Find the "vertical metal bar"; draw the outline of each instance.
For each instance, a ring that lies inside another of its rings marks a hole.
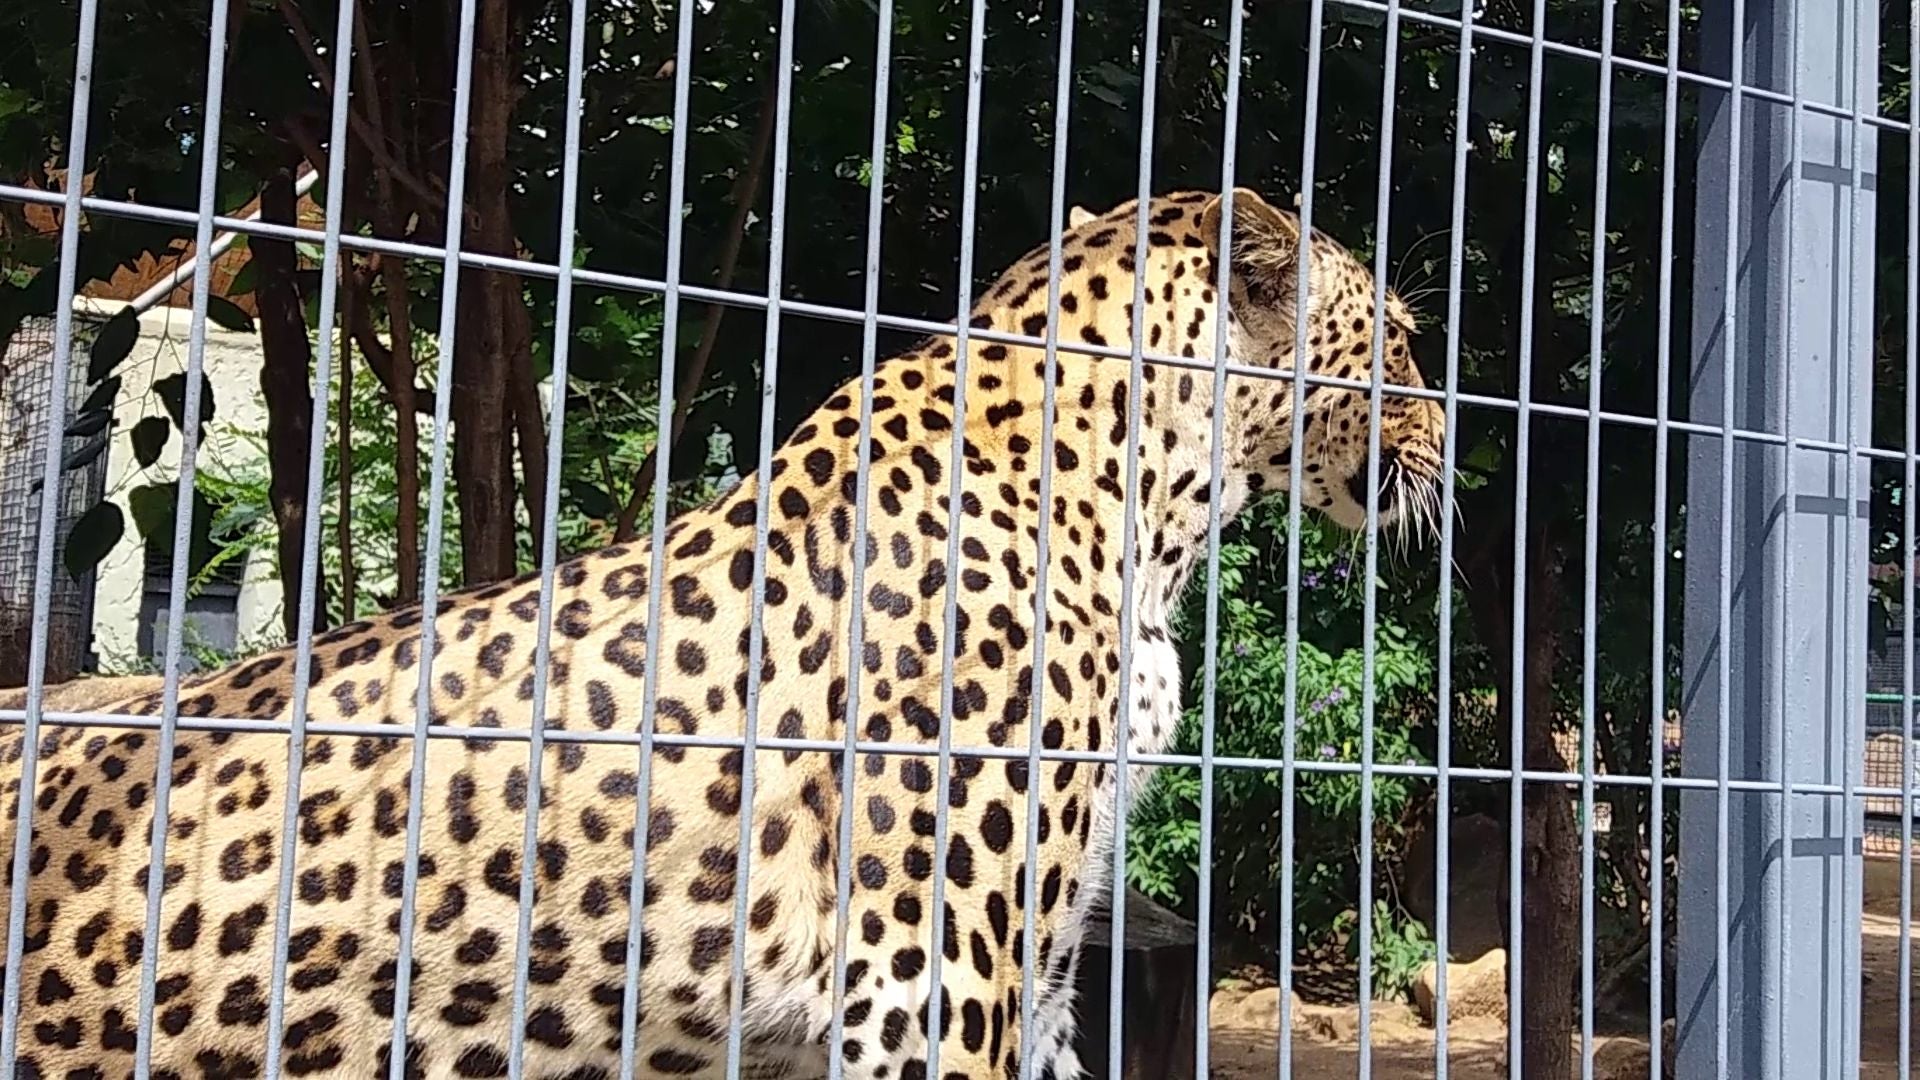
[[[636,795],[629,891],[629,918],[625,948],[619,1080],[634,1080],[636,1069],[641,957],[643,952],[650,800],[659,691],[658,684],[662,591],[659,585],[664,568],[674,391],[679,330],[688,152],[690,74],[693,66],[692,33],[696,3],[681,0],[677,12],[674,106],[669,169],[660,374],[655,436],[655,466],[649,549],[645,682],[637,766]]]
[[[289,737],[275,901],[274,943],[271,958],[265,1063],[268,1080],[280,1076],[294,875],[299,843],[298,827],[304,766],[314,624],[319,613],[318,575],[320,566],[321,499],[324,490],[327,407],[332,391],[333,338],[341,269],[340,240],[345,198],[345,165],[349,150],[347,127],[353,57],[354,23],[358,3],[339,3],[336,22],[323,247],[314,391],[310,419],[302,548]],[[350,399],[344,360],[341,399]]]
[[[1434,1012],[1436,1080],[1447,1080],[1449,1072],[1447,975],[1449,962],[1452,693],[1452,646],[1454,537],[1452,525],[1455,516],[1460,332],[1465,255],[1465,225],[1473,40],[1476,5],[1462,5],[1458,50],[1452,202],[1449,238],[1448,304],[1446,329],[1445,428],[1442,456],[1442,502],[1438,525],[1440,531],[1438,640],[1435,859],[1435,971]]]
[[[759,712],[765,642],[765,600],[776,403],[778,385],[781,305],[784,282],[784,258],[794,36],[795,0],[782,0],[777,48],[776,107],[771,181],[766,318],[762,365],[760,435],[757,474],[754,564],[740,783],[740,806],[731,953],[731,973],[726,1068],[727,1080],[738,1080],[742,1063],[745,960]],[[865,559],[865,537],[857,536],[849,547],[856,566]],[[857,643],[850,643],[848,656],[858,656]],[[856,606],[865,601],[856,594],[851,600]]]
[[[1297,749],[1301,550],[1304,422],[1308,391],[1305,379],[1309,339],[1313,217],[1325,0],[1310,0],[1298,214],[1301,240],[1296,261],[1295,331],[1291,391],[1287,535],[1286,665],[1283,735],[1278,974],[1280,1007],[1277,1064],[1279,1080],[1290,1080],[1292,1073],[1292,1033],[1294,884],[1295,808],[1298,774]]]
[[[890,77],[893,0],[878,0],[875,53],[866,256],[864,278],[859,442],[855,468],[854,535],[858,539],[852,561],[847,656],[859,658],[865,637],[865,538],[868,534],[872,435],[872,407],[877,359],[878,302],[888,135],[890,130]],[[845,1063],[844,1029],[852,884],[851,879],[855,790],[858,771],[856,749],[864,663],[848,663],[846,701],[842,718],[844,739],[837,840],[833,982],[828,1043],[828,1080],[842,1080]],[[938,984],[942,951],[937,942],[931,953],[931,980]],[[949,738],[949,725],[942,724],[942,737]],[[939,769],[942,783],[946,781],[947,766]],[[949,559],[949,578],[958,577]],[[956,418],[955,430],[964,430]],[[940,715],[949,716],[944,705]]]
[[[960,251],[954,308],[954,421],[947,454],[947,584],[941,638],[941,718],[953,714],[955,649],[960,607],[960,508],[966,435],[966,395],[973,300],[973,226],[979,193],[979,99],[987,33],[987,0],[974,0],[968,32],[968,91],[960,199]],[[947,866],[945,817],[935,817],[935,868],[931,930],[931,994],[927,1000],[927,1018],[941,1016],[941,963],[947,925]],[[939,1075],[939,1041],[936,1023],[927,1041],[927,1074]],[[943,722],[938,751],[946,762],[952,760],[952,729]],[[834,973],[845,995],[847,968],[844,954]],[[939,815],[947,814],[947,795],[939,797]],[[948,767],[940,767],[941,783],[946,791]]]
[[[186,379],[180,423],[181,443],[169,595],[169,623],[163,663],[162,711],[157,741],[138,1002],[134,1075],[143,1080],[150,1074],[158,956],[178,714],[181,652],[183,648],[188,566],[191,545],[197,452],[200,436],[200,411],[212,258],[195,261]],[[221,137],[229,0],[213,0],[210,13],[206,87],[200,149],[199,189],[194,244],[196,252],[206,252],[213,243],[216,196],[222,152]],[[64,395],[64,383],[55,383],[51,393]],[[57,489],[46,489],[45,499],[53,501]],[[53,401],[51,407],[64,410],[64,402]]]
[[[1913,502],[1916,492],[1916,453],[1920,448],[1920,304],[1920,109],[1914,108],[1909,95],[1907,176],[1906,392],[1902,502],[1903,525],[1901,554],[1902,594],[1902,752],[1900,758],[1901,809],[1898,974],[1899,1043],[1897,1075],[1913,1076],[1913,879],[1915,787],[1915,599],[1916,523]],[[1909,8],[1909,74],[1920,57],[1920,16]]]
[[[1107,1057],[1111,1080],[1120,1080],[1124,1065],[1124,1013],[1127,887],[1126,872],[1130,770],[1129,760],[1133,704],[1134,654],[1137,634],[1136,581],[1138,543],[1140,406],[1143,390],[1145,318],[1138,314],[1130,320],[1127,430],[1124,459],[1118,695],[1114,731],[1114,805],[1109,897],[1109,1025]],[[1142,76],[1142,103],[1136,189],[1134,265],[1136,269],[1130,312],[1145,313],[1149,226],[1158,72],[1158,44],[1161,14],[1160,0],[1146,0]],[[1196,1039],[1206,1040],[1206,983],[1201,981]],[[1224,280],[1217,294],[1222,312],[1228,303]]]
[[[1846,359],[1844,491],[1850,495],[1861,487],[1857,482],[1859,422],[1863,393],[1867,415],[1871,414],[1873,383],[1872,301],[1863,320],[1858,304],[1848,306],[1839,351]],[[1862,215],[1865,199],[1863,160],[1870,151],[1863,119],[1861,57],[1868,52],[1866,12],[1857,10],[1848,39],[1845,103],[1852,112],[1844,140],[1848,153],[1848,210],[1846,252],[1860,252]],[[1843,850],[1851,855],[1864,849],[1864,805],[1854,790],[1865,767],[1864,740],[1865,667],[1850,664],[1842,669],[1842,694],[1849,707],[1842,715],[1843,739],[1849,751],[1843,758],[1841,807]],[[1865,545],[1853,523],[1860,516],[1851,497],[1845,505],[1844,560],[1846,582],[1862,581],[1864,587],[1844,589],[1842,600],[1842,639],[1848,655],[1865,657],[1867,650],[1863,621],[1865,569],[1858,560]],[[1854,873],[1842,876],[1840,906],[1857,921],[1864,909],[1864,874]],[[1857,1006],[1841,1026],[1841,1059],[1856,1068],[1862,1057]],[[1863,284],[1858,261],[1847,264],[1844,280],[1851,293],[1873,297],[1874,260],[1869,243]],[[1840,976],[1857,991],[1861,984],[1861,953],[1857,948],[1847,957],[1854,963],[1841,969]],[[1863,380],[1861,366],[1851,361],[1857,354],[1866,360]],[[1850,27],[1844,7],[1840,13],[1840,27]]]
[[[1530,27],[1529,97],[1525,159],[1526,187],[1524,202],[1516,427],[1516,472],[1512,603],[1510,751],[1509,838],[1508,1072],[1516,1080],[1521,1075],[1524,1004],[1521,834],[1523,821],[1526,640],[1527,527],[1533,341],[1535,308],[1542,76],[1545,30],[1545,0],[1535,0]]]
[[[62,207],[55,335],[48,407],[33,579],[33,610],[37,616],[30,631],[28,675],[11,864],[3,994],[0,998],[0,1074],[13,1075],[16,1071],[24,932],[30,889],[30,861],[48,644],[49,620],[58,525],[66,410],[58,395],[65,394],[73,348],[73,309],[76,293],[80,229],[99,0],[80,0],[73,94],[66,145],[68,172]]]
[[[525,1035],[540,812],[542,806],[547,694],[551,659],[552,610],[558,548],[558,525],[572,323],[587,0],[570,0],[569,28],[551,383],[551,407],[545,470],[548,479],[542,511],[539,594],[528,754],[527,790],[521,850],[508,1063],[510,1080],[524,1076]]]
[[[1047,301],[1043,370],[1044,376],[1034,595],[1033,671],[1044,672],[1048,627],[1047,606],[1058,362],[1058,318],[1071,94],[1074,85],[1072,65],[1075,0],[1061,0],[1060,29],[1055,91]],[[1022,924],[1023,962],[1020,1038],[1020,1080],[1031,1080],[1034,1075],[1035,983],[1041,965],[1035,931],[1038,902],[1037,851],[1041,781],[1041,731],[1045,715],[1045,691],[1048,680],[1036,677],[1033,681],[1028,733],[1026,821]],[[939,948],[944,909],[940,898],[944,884],[946,830],[937,829],[934,905],[935,949]],[[937,1076],[940,987],[935,985],[929,1017],[934,1036],[929,1040],[928,1075]],[[956,455],[951,466],[957,470],[961,459]]]
[[[1662,1080],[1664,1069],[1665,838],[1666,634],[1668,464],[1670,441],[1675,190],[1680,44],[1680,0],[1668,0],[1662,134],[1661,196],[1657,298],[1656,392],[1652,512],[1651,588],[1649,824],[1649,1080]]]
[[[987,43],[987,0],[973,0],[973,11],[968,24],[968,93],[966,97],[966,132],[960,165],[960,251],[954,307],[954,421],[947,453],[947,589],[941,627],[941,717],[950,717],[954,703],[954,642],[960,633],[960,497],[967,472],[961,467],[966,446],[966,396],[973,302],[973,225],[979,197],[979,103]],[[934,993],[927,1000],[927,1017],[941,1016],[941,954],[947,938],[947,857],[944,846],[933,861],[933,919],[929,925],[933,966],[929,970]],[[939,1038],[927,1038],[927,1075],[939,1077]],[[940,754],[952,760],[952,724],[942,723]],[[933,823],[936,844],[945,844],[947,825],[938,816]],[[835,975],[843,987],[848,978],[844,956]],[[1025,1033],[1032,1028],[1022,1028],[1020,1053],[1025,1053]],[[944,814],[948,796],[940,796],[939,807]],[[947,782],[948,767],[942,767],[941,782]],[[1026,896],[1034,896],[1030,877]],[[1033,773],[1029,771],[1026,784],[1033,785]]]
[[[1362,662],[1363,683],[1358,841],[1359,908],[1357,994],[1358,1016],[1358,1074],[1361,1080],[1370,1080],[1372,1073],[1372,1008],[1374,827],[1376,683],[1375,679],[1378,586],[1380,454],[1387,262],[1390,239],[1390,204],[1401,12],[1399,0],[1387,0],[1375,220],[1373,322],[1370,351],[1364,547]]]
[[[1794,578],[1792,538],[1795,514],[1789,512],[1782,517],[1777,573],[1782,631],[1778,636],[1779,699],[1777,703],[1774,751],[1780,785],[1778,844],[1779,885],[1782,896],[1790,895],[1793,863],[1793,773],[1788,763],[1789,663],[1793,610],[1790,604]],[[1802,157],[1802,112],[1800,46],[1800,10],[1798,0],[1789,0],[1789,152],[1785,197],[1786,207],[1784,270],[1786,281],[1794,280]],[[1796,506],[1795,393],[1781,393],[1782,475],[1783,506]],[[1783,987],[1791,977],[1790,923],[1785,902],[1774,904],[1775,978]],[[1780,378],[1782,387],[1792,386],[1793,367],[1797,360],[1797,304],[1785,304]],[[1779,994],[1775,1021],[1780,1031],[1787,1030],[1788,995]],[[1786,1075],[1786,1039],[1778,1039],[1774,1059],[1778,1075]]]
[[[1725,177],[1725,260],[1721,319],[1722,349],[1718,573],[1716,616],[1721,647],[1717,652],[1719,728],[1715,746],[1715,1002],[1715,1074],[1724,1079],[1728,1066],[1727,1043],[1730,915],[1729,902],[1730,725],[1733,717],[1730,706],[1731,679],[1730,642],[1733,545],[1733,388],[1738,327],[1735,320],[1738,273],[1741,119],[1745,72],[1742,42],[1745,32],[1745,0],[1732,0],[1729,108],[1729,147]]]
[[[447,455],[453,360],[456,343],[461,240],[463,232],[476,0],[461,0],[458,28],[442,290],[435,385],[443,390],[436,395],[430,474],[428,540],[423,574],[417,683],[412,739],[398,946],[395,969],[393,1029],[390,1044],[389,1071],[391,1080],[405,1080],[407,1065],[407,1036],[418,885],[424,785],[432,691],[431,673],[437,636],[438,595],[445,526]]]
[[[1594,951],[1597,946],[1594,921],[1594,855],[1596,700],[1597,581],[1599,572],[1600,465],[1606,258],[1612,101],[1615,0],[1603,0],[1595,160],[1595,200],[1592,235],[1589,336],[1586,498],[1585,521],[1582,690],[1581,827],[1581,992],[1580,996],[1581,1074],[1583,1080],[1593,1080]]]
[[[961,465],[966,457],[966,395],[973,302],[973,225],[979,197],[979,103],[987,43],[987,0],[973,0],[972,20],[968,21],[968,91],[966,95],[966,132],[960,165],[960,251],[954,307],[954,421],[947,453],[947,592],[941,626],[941,717],[950,717],[954,704],[954,642],[960,633],[960,495],[967,475]],[[934,817],[933,830],[938,850],[933,861],[933,916],[929,952],[933,960],[928,970],[934,990],[927,998],[927,1017],[934,1020],[927,1041],[927,1075],[939,1077],[939,1018],[941,1014],[941,963],[947,940],[947,825],[944,817]],[[942,723],[939,752],[945,761],[952,762],[952,724]],[[845,995],[847,961],[844,950],[835,968],[835,978]],[[1021,1052],[1024,1056],[1031,1025],[1021,1029]],[[940,767],[942,790],[948,791],[948,767]],[[947,814],[947,795],[939,797],[939,815]],[[1030,832],[1026,863],[1033,863]],[[1034,897],[1030,875],[1025,896]],[[1033,771],[1029,770],[1026,783],[1033,787]],[[840,1063],[837,1050],[830,1065]],[[839,1072],[833,1072],[830,1080],[839,1080]]]
[[[1220,508],[1224,466],[1224,418],[1228,408],[1226,373],[1231,279],[1238,119],[1244,4],[1239,0],[1230,0],[1230,11],[1221,164],[1221,211],[1217,249],[1217,288],[1218,310],[1213,347],[1214,378],[1212,387],[1207,542],[1207,590],[1204,619],[1203,690],[1199,859],[1200,894],[1196,915],[1200,938],[1196,952],[1196,1077],[1211,1076],[1208,1060],[1210,1024],[1213,829],[1214,807],[1214,755],[1217,709]],[[1114,1080],[1120,1080],[1116,1058]]]

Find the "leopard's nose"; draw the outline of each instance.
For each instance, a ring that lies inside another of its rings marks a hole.
[[[1389,516],[1395,509],[1398,498],[1398,486],[1393,479],[1399,465],[1399,452],[1396,448],[1381,447],[1378,471],[1379,487],[1374,500],[1382,517]],[[1348,492],[1354,502],[1364,508],[1368,506],[1367,487],[1368,469],[1364,461],[1347,480]]]

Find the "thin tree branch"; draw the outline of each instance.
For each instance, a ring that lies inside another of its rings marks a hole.
[[[659,465],[662,445],[670,453],[683,432],[695,396],[703,382],[728,307],[710,303],[700,342],[689,362],[682,370],[674,388],[675,404],[669,431],[663,434],[636,471],[630,497],[617,518],[615,537],[622,542],[634,539],[640,511],[653,490],[654,475]],[[732,285],[754,196],[758,189],[773,135],[777,106],[778,78],[769,77],[749,158],[729,193],[734,208],[722,248],[716,276],[716,287],[725,290]],[[678,206],[668,210],[678,214]]]
[[[416,365],[412,350],[412,334],[406,271],[401,259],[382,259],[382,265],[393,359],[390,389],[396,412],[396,603],[399,607],[419,602],[421,575],[419,528],[419,477],[417,404],[414,384]],[[391,184],[382,180],[381,206],[390,206]],[[392,224],[390,210],[382,209],[376,212],[382,228]]]
[[[614,489],[614,476],[610,457],[605,442],[601,441],[597,449],[597,459],[605,491],[609,493],[609,499]],[[593,419],[595,428],[599,428],[603,423],[598,405],[592,394],[584,394],[583,399]]]
[[[371,303],[370,282],[358,274],[353,274],[343,281],[344,290],[352,294],[354,301],[346,316],[349,332],[360,349],[367,366],[382,386],[390,399],[397,399],[394,378],[394,354],[380,337],[368,313]],[[416,385],[411,394],[416,412],[422,415],[433,415],[435,411],[435,396],[433,391]],[[386,261],[386,256],[376,256],[382,264]]]
[[[343,332],[339,337],[339,361],[340,377],[337,419],[338,457],[338,497],[337,542],[341,567],[340,593],[342,606],[341,623],[352,623],[357,617],[357,579],[352,538],[352,483],[353,479],[352,414],[353,380],[352,346],[353,336]],[[342,291],[342,307],[350,321],[361,306],[353,290],[349,288]],[[342,260],[340,271],[343,281],[357,277],[349,260]]]
[[[367,119],[349,103],[348,110],[349,125],[381,167],[388,171],[395,181],[407,188],[424,204],[437,205],[445,202],[445,192],[415,176],[392,155],[383,135],[374,129]],[[335,93],[331,70],[319,53],[311,33],[293,0],[277,0],[276,5],[324,90],[331,96]]]
[[[506,356],[509,367],[509,396],[514,415],[515,436],[523,475],[523,501],[527,509],[534,548],[539,551],[544,542],[544,531],[550,523],[545,520],[546,490],[550,479],[547,473],[545,420],[532,368],[531,342],[523,307],[519,318],[507,318],[506,324],[515,334],[516,340],[510,343]],[[556,383],[552,391],[557,395],[565,392],[565,387]]]

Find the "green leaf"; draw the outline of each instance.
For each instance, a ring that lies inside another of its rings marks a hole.
[[[150,468],[156,463],[170,436],[170,427],[166,418],[155,416],[143,418],[131,430],[131,439],[136,461],[141,468]]]
[[[125,531],[125,517],[119,506],[111,502],[100,502],[87,511],[74,523],[64,545],[63,562],[73,580],[79,582],[96,567],[121,539]]]
[[[247,332],[252,330],[254,325],[250,316],[231,300],[223,297],[209,295],[207,299],[207,316],[209,320],[224,329],[237,332]]]
[[[66,427],[65,435],[70,438],[85,438],[98,434],[112,422],[112,415],[110,409],[96,407],[85,409]]]
[[[128,309],[124,309],[107,320],[96,333],[89,355],[88,379],[90,383],[97,383],[108,377],[130,354],[138,337],[138,318]]]
[[[175,490],[172,484],[157,483],[131,488],[128,493],[128,503],[136,528],[144,542],[152,544],[170,540],[174,518]]]
[[[587,517],[602,520],[610,519],[617,514],[618,509],[610,495],[603,488],[584,482],[571,482],[568,486],[568,490],[578,510]]]
[[[117,397],[122,385],[121,376],[114,375],[95,387],[83,404],[80,411],[83,415],[98,410],[111,410],[111,406]]]
[[[226,292],[229,297],[245,296],[254,292],[257,282],[257,263],[250,258],[232,278],[227,287]]]
[[[184,418],[186,378],[184,373],[177,373],[154,383],[154,390],[160,397],[163,405],[176,426],[185,432]],[[203,427],[214,419],[215,409],[213,390],[203,372],[201,376],[201,384],[199,404],[199,422]]]
[[[104,435],[63,456],[62,471],[72,471],[84,468],[100,457],[110,440]]]
[[[0,86],[0,120],[31,108],[34,102],[34,97],[23,90],[9,86]]]

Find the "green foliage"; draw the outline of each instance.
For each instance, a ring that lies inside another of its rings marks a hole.
[[[1371,744],[1366,717],[1364,583],[1350,542],[1305,515],[1302,522],[1301,639],[1290,682],[1285,610],[1287,510],[1283,500],[1260,503],[1222,537],[1214,751],[1220,756],[1283,759],[1290,752],[1310,768],[1297,771],[1294,799],[1288,802],[1280,769],[1218,769],[1214,780],[1214,846],[1212,864],[1203,870],[1200,846],[1201,777],[1195,769],[1166,767],[1142,796],[1130,827],[1129,871],[1133,884],[1152,898],[1190,910],[1202,887],[1212,887],[1215,907],[1232,931],[1256,942],[1277,939],[1278,883],[1285,867],[1282,837],[1290,816],[1293,830],[1294,924],[1288,931],[1301,949],[1321,946],[1341,933],[1357,895],[1363,783],[1358,771],[1314,768],[1357,765],[1369,749],[1374,762],[1413,764],[1427,761],[1412,735],[1434,692],[1434,659],[1429,643],[1415,640],[1396,618],[1382,616],[1374,628]],[[1406,778],[1377,774],[1372,778],[1373,841],[1379,869],[1391,865],[1405,833],[1400,821],[1417,789]],[[1403,943],[1374,955],[1377,986],[1395,986],[1423,934],[1385,902],[1375,921],[1382,940]],[[1200,752],[1205,674],[1199,663],[1188,665],[1187,712],[1175,741],[1178,753]],[[1205,589],[1195,587],[1181,611],[1181,623],[1197,627]],[[1288,730],[1288,690],[1296,702],[1291,739]]]
[[[102,502],[92,507],[76,520],[68,536],[64,550],[64,562],[69,573],[75,581],[81,581],[118,542],[125,531],[124,515],[118,506],[109,502]]]
[[[170,426],[164,417],[144,417],[134,425],[130,433],[131,446],[137,463],[141,468],[150,468],[157,462],[171,434]]]
[[[1386,901],[1376,900],[1374,907],[1373,945],[1375,958],[1373,976],[1376,997],[1403,998],[1409,995],[1420,968],[1435,958],[1435,945],[1424,924],[1407,918]],[[1357,959],[1359,945],[1355,940],[1350,955]]]

